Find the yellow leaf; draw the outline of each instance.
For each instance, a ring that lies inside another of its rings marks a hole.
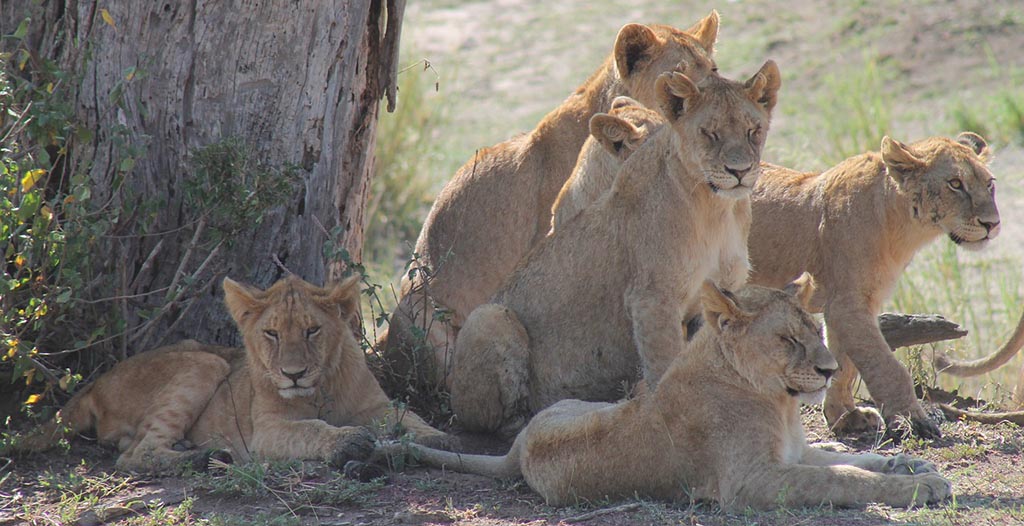
[[[135,69],[134,68],[129,71],[125,77],[125,80],[130,82],[134,77],[136,73]]]
[[[31,385],[31,383],[34,377],[36,370],[34,369],[29,369],[24,375],[26,379],[26,385]]]
[[[26,262],[26,260],[23,256],[19,254],[19,255],[15,257],[14,264],[15,262],[16,267],[20,268],[24,266]]]
[[[41,214],[47,221],[52,220],[53,214],[52,209],[47,205],[43,205],[40,209]]]
[[[40,394],[31,394],[25,402],[26,405],[32,405],[38,402],[42,397]]]
[[[116,29],[116,25],[113,18],[110,14],[105,8],[100,8],[100,14],[104,22],[110,26]]]
[[[71,374],[67,374],[60,379],[58,384],[61,390],[66,391],[67,391],[68,387],[68,384],[71,378]]]
[[[72,203],[76,200],[74,195],[69,195],[63,200],[64,204],[68,204]]]
[[[35,169],[33,170],[29,170],[23,178],[21,182],[22,188],[22,192],[26,193],[31,190],[42,177],[47,174],[45,169]]]
[[[52,94],[55,87],[53,83],[51,81],[49,84],[48,82],[46,89],[47,93],[48,93]]]

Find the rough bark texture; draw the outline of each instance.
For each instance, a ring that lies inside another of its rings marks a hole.
[[[99,273],[114,278],[115,288],[93,292],[92,297],[132,296],[110,304],[124,313],[129,331],[119,346],[122,355],[186,337],[217,343],[238,343],[235,328],[221,304],[220,280],[224,276],[265,287],[283,275],[282,266],[316,284],[337,276],[342,267],[325,262],[322,249],[335,226],[343,227],[336,242],[359,261],[368,184],[372,172],[378,104],[393,79],[404,2],[377,0],[235,0],[226,2],[129,0],[114,2],[67,0],[33,7],[29,0],[4,1],[0,31],[10,33],[30,8],[33,20],[29,37],[38,55],[57,59],[68,69],[83,72],[74,91],[77,116],[96,134],[91,144],[73,144],[74,166],[87,170],[95,202],[130,210],[114,226]],[[262,224],[248,226],[225,243],[203,242],[210,229],[184,199],[184,186],[195,176],[190,160],[196,151],[229,138],[237,139],[266,167],[293,167],[295,192],[263,214]],[[138,154],[134,167],[124,171],[122,136]],[[149,324],[137,314],[145,308],[159,313],[159,321]],[[167,293],[137,296],[173,285]],[[113,94],[124,93],[119,104]]]
[[[879,326],[885,340],[893,350],[902,347],[932,343],[946,340],[957,339],[967,335],[968,331],[956,323],[948,320],[939,315],[884,313],[878,316]]]

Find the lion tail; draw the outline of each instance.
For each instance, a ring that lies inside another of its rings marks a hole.
[[[432,467],[452,470],[457,472],[474,474],[501,479],[522,477],[519,463],[520,447],[518,439],[513,445],[508,454],[501,456],[497,456],[457,453],[430,448],[416,443],[400,444],[394,444],[378,448],[378,453],[382,452],[390,455],[408,453],[416,462]]]
[[[960,377],[974,376],[993,371],[1013,358],[1024,345],[1024,315],[1023,313],[1010,339],[997,351],[991,355],[973,360],[954,360],[944,353],[936,353],[933,359],[933,364],[938,372],[949,374]]]
[[[14,452],[27,453],[44,451],[55,447],[65,440],[69,440],[80,432],[93,428],[95,423],[95,413],[91,393],[94,384],[89,384],[77,392],[57,414],[54,418],[23,435],[15,436],[8,446],[4,449]],[[6,454],[6,450],[0,452]]]

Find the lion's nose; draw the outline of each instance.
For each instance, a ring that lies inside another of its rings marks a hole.
[[[725,166],[725,171],[733,176],[739,181],[752,169],[753,165],[749,164],[745,166],[731,166],[727,164]]]
[[[295,382],[296,382],[306,374],[307,368],[303,368],[303,369],[296,372],[290,372],[284,369],[281,369],[281,373],[286,377]]]
[[[989,222],[979,219],[978,222],[985,228],[987,232],[991,232],[1001,225],[999,220]]]
[[[816,372],[824,377],[826,381],[833,375],[836,369],[832,368],[824,368],[815,366],[814,369]]]

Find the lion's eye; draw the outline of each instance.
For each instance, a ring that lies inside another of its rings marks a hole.
[[[995,188],[995,178],[993,178],[988,181],[987,186],[987,187],[990,192],[994,192]]]
[[[959,191],[963,189],[963,185],[962,181],[958,178],[954,178],[949,180],[947,184],[951,189]]]
[[[265,336],[274,341],[278,341],[278,335],[277,331],[273,330],[265,330],[264,332]]]
[[[754,143],[759,142],[761,134],[761,129],[758,125],[758,127],[754,128],[748,130],[747,135],[749,141]]]
[[[719,142],[719,137],[717,133],[713,131],[710,131],[705,128],[701,128],[700,131],[706,138],[713,142]]]
[[[320,332],[321,327],[319,326],[315,326],[307,329],[306,334],[306,338],[310,338],[314,336]]]

